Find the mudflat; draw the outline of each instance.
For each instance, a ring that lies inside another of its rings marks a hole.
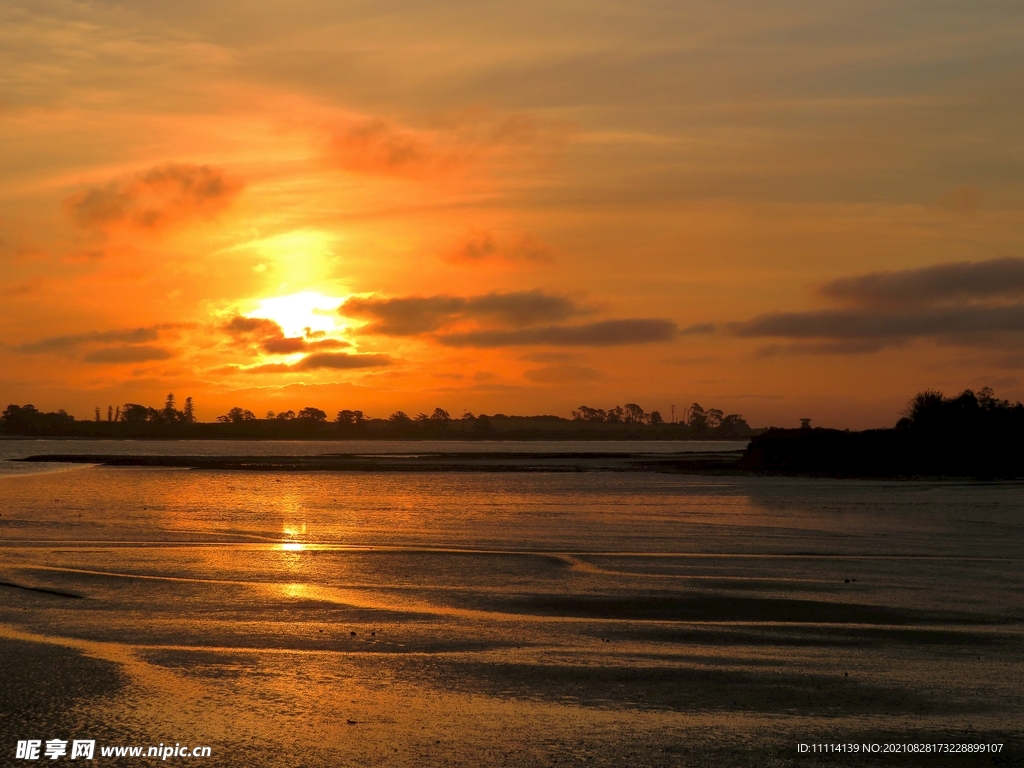
[[[586,765],[1015,765],[1022,758],[1024,601],[1021,494],[1012,486],[971,483],[893,483],[632,473],[369,473],[182,471],[90,467],[56,474],[5,478],[0,488],[3,563],[0,574],[0,651],[17,671],[0,682],[0,723],[5,751],[18,739],[87,738],[106,746],[172,744],[210,746],[215,765]],[[799,743],[1003,743],[1002,751],[973,754],[798,753]]]

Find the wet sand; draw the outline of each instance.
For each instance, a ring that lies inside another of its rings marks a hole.
[[[237,473],[87,469],[60,475],[7,479],[1,486],[0,655],[15,671],[0,682],[0,730],[5,748],[17,738],[94,738],[105,744],[187,743],[212,746],[215,766],[533,765],[1020,765],[1024,705],[1024,559],[1020,495],[1004,487],[851,483],[667,477],[652,485],[651,474],[537,475],[515,477],[418,475],[259,474],[244,482]],[[1003,741],[999,756],[798,755],[797,742]]]

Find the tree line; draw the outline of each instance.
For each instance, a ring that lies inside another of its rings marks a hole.
[[[677,430],[687,432],[689,436],[700,439],[710,437],[722,439],[731,439],[749,437],[753,430],[740,414],[725,414],[722,410],[714,408],[706,410],[695,402],[684,411],[682,421],[669,425]],[[573,421],[600,424],[621,424],[657,426],[666,424],[659,411],[645,412],[641,406],[635,403],[627,403],[623,406],[616,406],[607,410],[593,408],[583,405],[571,412]]]
[[[457,418],[441,407],[414,416],[398,409],[385,418],[374,418],[357,409],[342,409],[331,419],[325,410],[312,406],[275,412],[270,410],[260,417],[250,409],[236,406],[207,423],[196,421],[194,400],[188,396],[179,410],[176,396],[169,392],[161,409],[136,403],[107,407],[105,420],[98,406],[93,421],[77,421],[63,410],[52,413],[41,412],[32,405],[9,405],[0,418],[0,431],[9,435],[35,435],[105,437],[130,436],[169,437],[243,437],[264,438],[343,437],[460,438],[559,439],[614,437],[655,437],[667,439],[732,439],[750,436],[750,426],[737,414],[725,415],[715,408],[705,412],[696,402],[687,410],[684,422],[668,425],[657,410],[648,413],[635,402],[605,410],[581,406],[567,419],[555,416],[508,416],[498,413],[491,416],[465,411]]]

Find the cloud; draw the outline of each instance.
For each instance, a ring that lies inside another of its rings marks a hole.
[[[420,176],[443,169],[452,164],[454,158],[441,156],[423,135],[381,119],[375,118],[354,122],[337,131],[332,137],[330,147],[331,159],[343,169],[359,173],[402,176]]]
[[[567,346],[610,346],[644,344],[671,340],[678,335],[679,329],[675,323],[664,318],[609,320],[574,326],[549,326],[508,330],[485,330],[446,334],[437,337],[439,342],[447,346],[468,347],[498,347],[528,345]]]
[[[229,176],[222,170],[210,166],[172,163],[143,171],[127,178],[113,180],[105,185],[92,187],[66,199],[66,207],[79,225],[88,229],[107,229],[114,226],[121,225],[152,229],[197,217],[209,217],[218,213],[230,203],[243,186],[239,181]]]
[[[864,354],[926,338],[944,345],[992,346],[1002,348],[1019,343],[1019,337],[1024,331],[1024,303],[1010,301],[1024,294],[1024,259],[1003,258],[979,262],[944,263],[924,268],[849,276],[832,281],[820,287],[820,294],[849,306],[812,311],[770,313],[728,326],[729,332],[739,337],[789,340],[793,343],[772,345],[759,350],[760,357],[784,354]]]
[[[166,348],[150,345],[122,345],[103,348],[90,352],[84,356],[83,361],[91,363],[135,363],[169,359],[174,356],[174,352]]]
[[[825,284],[818,289],[822,295],[831,299],[863,306],[896,307],[912,304],[932,304],[945,302],[1017,297],[1024,295],[1024,259],[1008,257],[979,262],[964,262],[948,263],[917,269],[872,273],[841,278]]]
[[[446,261],[457,264],[477,264],[486,261],[523,262],[549,263],[554,261],[554,255],[548,246],[525,234],[515,237],[509,242],[501,241],[490,232],[482,231],[473,231],[455,248],[441,257]]]
[[[381,299],[375,298],[353,298],[345,302],[337,311],[346,317],[365,318],[371,321],[364,332],[396,336],[411,336],[434,332],[461,321],[489,322],[515,327],[523,327],[543,322],[555,322],[591,313],[593,309],[579,306],[569,298],[549,295],[536,290],[527,292],[495,293],[471,297],[440,296]]]
[[[51,337],[23,344],[16,347],[16,351],[29,354],[44,353],[66,353],[73,352],[84,346],[116,342],[134,344],[156,340],[159,335],[159,330],[167,326],[153,326],[140,328],[88,332],[84,333]]]
[[[293,364],[281,363],[270,363],[249,367],[241,367],[235,366],[228,369],[217,369],[222,372],[261,373],[281,373],[300,372],[323,369],[345,370],[386,367],[392,364],[391,358],[385,355],[373,354],[318,353],[309,355]]]
[[[261,318],[252,318],[235,315],[221,327],[234,338],[237,343],[256,346],[266,354],[281,355],[346,348],[352,345],[347,341],[331,338],[323,338],[325,332],[308,331],[303,337],[286,337],[280,325],[272,320]]]
[[[715,323],[705,322],[707,323],[699,323],[688,326],[679,330],[679,335],[701,335],[713,333],[718,329]]]
[[[514,114],[501,117],[478,113],[424,130],[401,125],[393,121],[376,117],[349,120],[330,129],[328,162],[347,171],[364,174],[418,179],[443,176],[487,160],[496,160],[511,153],[518,157],[524,152],[544,156],[558,150],[565,140],[569,126],[521,114]]]
[[[360,355],[337,353],[318,353],[308,355],[293,366],[293,370],[336,369],[352,369],[376,367],[383,367],[391,364],[391,360],[387,355],[371,354]]]
[[[326,339],[311,341],[301,337],[266,338],[260,347],[269,354],[277,354],[284,355],[317,350],[340,349],[350,347],[351,343],[337,339]]]
[[[860,310],[827,310],[804,312],[767,314],[733,326],[733,332],[740,337],[765,337],[810,339],[856,340],[860,339],[897,340],[928,336],[946,336],[959,337],[991,333],[1024,331],[1024,303],[1002,306],[981,306],[973,305],[920,309],[915,311],[895,312],[876,312]]]

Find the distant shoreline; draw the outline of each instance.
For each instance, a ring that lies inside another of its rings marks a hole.
[[[762,448],[754,440],[747,449],[693,452],[647,453],[632,451],[574,452],[453,452],[427,451],[408,453],[239,456],[136,456],[120,454],[41,454],[10,460],[14,462],[86,464],[118,468],[173,468],[215,471],[269,472],[486,473],[575,473],[640,472],[670,474],[763,477],[798,477],[812,479],[862,479],[904,481],[951,481],[1024,482],[1024,471],[982,474],[968,467],[912,465],[865,466],[855,461],[845,465],[825,464],[802,460],[783,462],[765,461]]]
[[[602,452],[598,453],[486,452],[467,453],[425,452],[418,454],[329,454],[310,456],[153,456],[45,454],[10,460],[28,463],[62,463],[91,464],[109,467],[167,467],[206,470],[271,471],[282,472],[302,471],[357,472],[575,472],[652,472],[689,473],[727,471],[736,467],[743,454],[741,449],[731,451],[655,454],[628,452]]]

